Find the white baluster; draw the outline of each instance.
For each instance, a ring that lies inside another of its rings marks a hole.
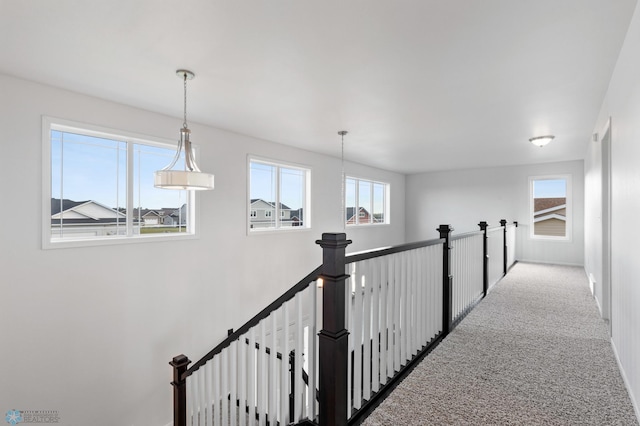
[[[307,335],[308,343],[308,351],[306,355],[309,380],[307,396],[307,417],[312,420],[315,418],[316,410],[316,377],[317,348],[316,344],[317,334],[317,305],[318,293],[317,282],[312,282],[309,293],[309,305],[311,309]],[[348,305],[349,303],[349,298],[346,299]]]
[[[289,387],[288,385],[290,381],[289,364],[289,351],[290,353],[289,343],[290,313],[290,302],[285,302],[281,309],[283,312],[283,324],[281,338],[281,343],[282,357],[280,369],[281,376],[280,381],[280,414],[279,419],[282,424],[289,424]]]
[[[271,337],[269,345],[270,346],[269,365],[269,389],[267,393],[269,402],[268,417],[270,425],[274,425],[277,420],[277,397],[278,371],[277,348],[277,329],[276,312],[272,312],[269,316],[271,320]]]
[[[292,422],[299,422],[302,418],[303,389],[304,383],[302,379],[302,368],[304,347],[303,316],[302,297],[300,293],[295,294],[295,301],[296,319],[294,341],[295,360],[294,365],[294,386],[295,390],[294,397],[294,418],[289,420]],[[305,291],[309,291],[308,287]]]
[[[238,341],[235,341],[230,344],[229,349],[230,353],[229,358],[229,371],[230,375],[229,382],[229,391],[230,395],[229,402],[230,424],[235,426],[237,423],[237,408],[236,403],[237,399],[238,371],[237,353],[238,349]]]
[[[388,256],[387,256],[380,259],[380,338],[380,376],[379,383],[384,385],[387,381],[388,374],[387,371],[387,341],[389,329],[387,302],[389,285],[388,274]]]
[[[353,389],[354,398],[353,405],[354,409],[360,409],[362,402],[362,370],[363,318],[363,300],[362,277],[362,265],[360,261],[355,267],[354,273],[355,285],[354,307],[353,326],[354,357],[353,374],[354,378]]]
[[[401,306],[400,331],[401,329],[400,352],[400,364],[405,366],[407,358],[407,343],[409,339],[409,330],[407,318],[408,318],[408,310],[407,281],[407,261],[406,252],[402,252],[400,255],[400,265],[401,271],[400,288],[401,292],[400,296]]]
[[[371,278],[370,285],[372,289],[372,310],[371,333],[372,338],[371,355],[372,365],[371,390],[376,393],[379,389],[380,377],[379,373],[380,367],[379,349],[380,345],[380,288],[381,284],[380,273],[380,258],[376,258],[371,260]]]
[[[372,360],[371,355],[371,344],[372,340],[371,329],[371,315],[372,301],[371,299],[372,291],[371,260],[363,261],[363,301],[364,306],[363,321],[363,359],[362,363],[363,373],[363,400],[369,400],[371,395],[371,364]]]
[[[259,329],[259,349],[257,353],[257,391],[256,404],[258,417],[258,426],[265,426],[266,424],[268,409],[268,373],[269,365],[268,358],[266,354],[266,327],[267,319],[260,320]]]
[[[208,405],[206,401],[206,377],[205,370],[204,366],[197,371],[199,376],[198,383],[198,388],[199,410],[199,424],[203,426],[207,424],[206,420],[206,416],[209,410],[207,409]]]
[[[221,424],[225,425],[229,424],[229,405],[228,401],[229,393],[229,378],[230,374],[229,369],[229,347],[223,349],[220,354],[221,358],[221,364],[220,364],[222,380],[221,385],[221,404],[222,408],[221,413]]]
[[[237,389],[238,403],[238,426],[245,426],[246,424],[247,391],[247,359],[246,355],[248,347],[247,340],[246,341],[247,334],[241,336],[238,342],[237,355],[237,363],[238,373],[237,377],[238,383]]]
[[[394,343],[393,347],[394,359],[393,367],[395,372],[400,370],[401,358],[400,360],[401,355],[402,337],[403,330],[401,330],[401,291],[402,283],[401,278],[402,260],[400,254],[395,254],[394,257],[393,267],[394,279],[394,299],[393,303],[394,311]]]
[[[213,424],[213,395],[212,390],[214,377],[212,373],[213,365],[212,359],[202,367],[204,370],[203,374],[205,378],[205,393],[206,409],[205,407],[206,415],[206,420],[205,425],[210,426]]]
[[[256,359],[256,342],[255,338],[256,332],[256,328],[260,325],[256,325],[250,329],[248,333],[247,358],[247,396],[248,414],[247,416],[249,425],[255,425],[256,421],[255,417],[256,409],[257,382]]]
[[[220,426],[220,414],[221,410],[220,401],[221,401],[220,392],[221,375],[220,368],[220,356],[218,353],[211,361],[212,393],[212,413],[213,419],[212,426]]]
[[[346,265],[347,274],[349,276],[345,290],[346,292],[345,298],[347,307],[345,322],[345,328],[349,330],[348,341],[347,383],[347,395],[352,395],[353,383],[351,379],[354,366],[352,360],[351,354],[354,353],[355,346],[354,341],[354,322],[355,300],[355,294],[353,289],[355,288],[355,263]],[[352,398],[347,398],[347,413],[352,413]]]

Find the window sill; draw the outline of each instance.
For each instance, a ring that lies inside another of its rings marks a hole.
[[[198,239],[200,237],[195,234],[171,235],[156,235],[151,235],[132,237],[116,237],[105,239],[68,239],[57,241],[44,240],[42,244],[42,249],[46,250],[55,249],[89,247],[119,245],[167,241],[190,240]]]
[[[312,231],[312,228],[300,227],[292,227],[288,228],[261,228],[249,229],[246,234],[250,236],[255,235],[269,235],[278,234],[301,233],[308,232]]]

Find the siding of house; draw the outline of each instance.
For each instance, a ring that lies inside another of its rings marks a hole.
[[[551,218],[546,220],[534,223],[534,234],[540,236],[557,236],[562,237],[566,235],[566,222],[562,220],[555,218]]]

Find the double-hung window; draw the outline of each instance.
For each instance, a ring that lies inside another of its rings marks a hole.
[[[531,238],[555,240],[571,240],[572,219],[571,180],[571,175],[560,175],[552,176],[530,177],[529,182],[531,227],[530,234]]]
[[[184,190],[167,190],[155,188],[153,184],[154,172],[169,164],[175,154],[175,145],[141,136],[72,122],[44,117],[43,125],[43,247],[47,248],[122,243],[126,241],[192,237],[195,233],[195,212],[193,196]]]
[[[357,178],[347,176],[345,180],[345,220],[347,225],[389,224],[389,199],[390,185],[386,183]]]
[[[310,228],[309,192],[310,184],[310,169],[295,165],[281,163],[249,157],[249,169],[248,226],[249,232],[257,232],[271,230],[288,230]]]

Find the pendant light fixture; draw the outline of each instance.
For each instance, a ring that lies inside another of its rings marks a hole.
[[[342,130],[337,133],[341,136],[341,195],[342,199],[341,204],[341,222],[343,226],[343,229],[346,229],[346,220],[347,222],[345,203],[346,203],[345,196],[345,188],[346,182],[344,168],[344,136],[349,132],[345,130]]]
[[[184,91],[184,117],[183,126],[180,130],[180,138],[175,156],[170,164],[161,170],[155,172],[154,186],[157,188],[167,189],[190,190],[209,190],[214,189],[214,175],[212,174],[201,172],[195,161],[195,157],[190,139],[190,130],[187,126],[187,80],[191,80],[196,76],[193,72],[181,69],[176,71],[176,75],[183,79]],[[180,157],[184,146],[184,170],[173,170]]]
[[[535,145],[539,147],[541,147],[545,146],[552,141],[555,137],[556,136],[550,135],[546,135],[548,136],[543,136],[533,137],[529,139],[530,142]]]

